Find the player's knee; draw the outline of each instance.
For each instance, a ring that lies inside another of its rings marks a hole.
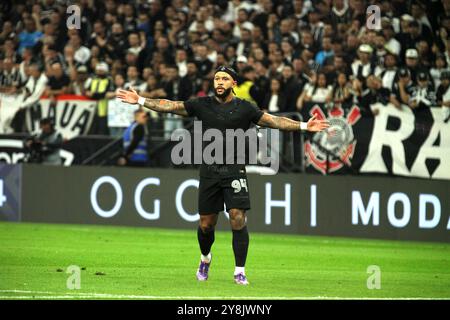
[[[235,209],[231,209],[229,212],[230,218],[230,222],[233,230],[239,230],[245,227],[246,224],[245,213],[244,211]]]
[[[200,219],[200,221],[199,225],[203,233],[208,233],[214,231],[215,224],[213,220],[209,219]]]
[[[200,229],[201,229],[203,233],[209,233],[214,231],[214,225],[210,224],[206,224],[207,223],[203,224],[200,224]]]

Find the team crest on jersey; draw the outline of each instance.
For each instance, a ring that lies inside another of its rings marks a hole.
[[[359,107],[353,106],[346,117],[344,117],[344,110],[340,107],[333,108],[328,112],[328,120],[330,123],[330,129],[316,133],[311,140],[305,143],[305,151],[307,158],[307,164],[312,166],[323,174],[337,171],[344,166],[351,166],[351,161],[353,157],[356,145],[356,141],[354,137],[352,126],[360,120],[361,114]],[[309,112],[312,115],[316,115],[317,120],[325,120],[327,116],[319,106],[315,105]]]

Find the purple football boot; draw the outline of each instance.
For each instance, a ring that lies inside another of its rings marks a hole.
[[[200,263],[196,276],[198,281],[206,281],[208,278],[208,274],[212,258],[211,258],[209,263],[202,261]]]
[[[244,273],[240,273],[236,275],[234,275],[234,280],[236,284],[243,285],[249,285],[249,283]]]

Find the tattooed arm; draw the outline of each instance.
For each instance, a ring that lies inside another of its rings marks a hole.
[[[147,108],[158,112],[165,113],[172,113],[184,116],[187,116],[188,114],[184,107],[184,102],[182,101],[173,101],[165,99],[148,99],[148,98],[144,100],[143,106]]]
[[[184,116],[189,115],[185,109],[183,101],[173,101],[165,99],[151,99],[140,97],[136,91],[132,88],[129,90],[125,90],[119,89],[116,96],[123,101],[132,104],[136,104],[138,103],[149,109],[157,112],[166,113],[172,113]]]
[[[266,127],[288,131],[294,131],[305,130],[314,132],[318,131],[322,131],[330,126],[329,122],[325,120],[316,120],[314,115],[308,122],[302,122],[293,120],[285,117],[281,117],[273,115],[266,113],[265,112],[258,122],[258,126]]]

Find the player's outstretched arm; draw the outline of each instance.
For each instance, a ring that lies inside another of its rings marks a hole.
[[[159,112],[164,113],[172,113],[184,116],[188,115],[185,109],[183,101],[173,101],[165,99],[151,99],[140,97],[136,91],[132,88],[128,90],[119,89],[116,95],[116,97],[127,103],[134,104],[138,103],[149,109]]]
[[[295,131],[304,130],[314,132],[321,131],[331,126],[327,120],[317,120],[315,115],[308,120],[308,122],[302,122],[293,120],[285,117],[281,117],[273,115],[266,113],[265,112],[258,122],[258,126],[266,127],[288,131]]]

